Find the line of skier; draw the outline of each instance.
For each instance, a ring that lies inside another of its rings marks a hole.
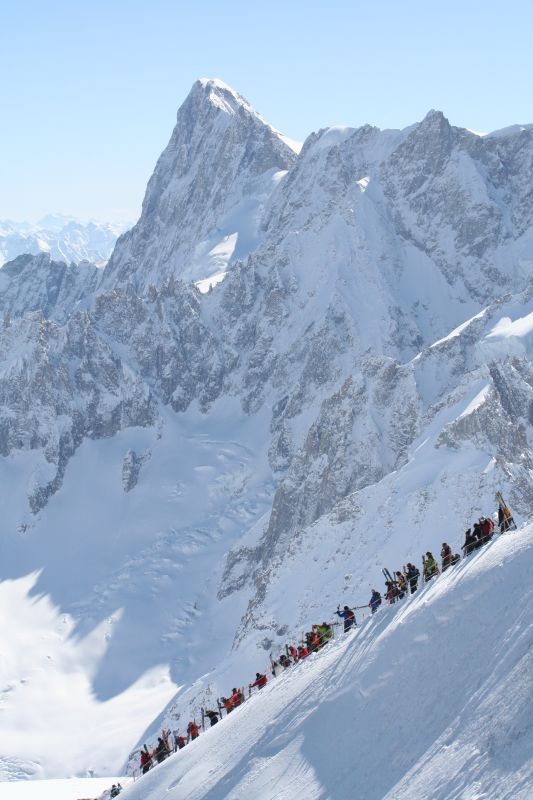
[[[334,613],[343,622],[313,624],[310,631],[303,634],[299,645],[285,644],[285,651],[274,660],[270,654],[271,675],[275,678],[288,669],[324,647],[334,638],[334,625],[343,625],[343,632],[347,633],[357,626],[355,611],[369,609],[373,615],[383,603],[382,594],[373,588],[368,604],[351,608],[345,604],[341,611],[340,604]],[[172,735],[170,730],[163,730],[154,751],[150,752],[145,744],[140,756],[141,771],[145,773],[156,763],[163,761],[172,753],[184,747],[199,736],[201,728],[205,729],[205,719],[209,719],[211,728],[221,720],[225,711],[227,715],[246,701],[245,688],[233,687],[230,695],[217,700],[218,711],[202,708],[202,723],[200,727],[194,719],[188,723],[186,737],[175,731]],[[424,582],[428,582],[461,560],[461,555],[454,552],[448,543],[443,542],[440,553],[441,568],[430,550],[422,556],[422,573],[411,561],[392,575],[387,569],[383,569],[385,580],[385,601],[392,604],[417,591],[420,576]],[[482,516],[465,533],[465,541],[462,547],[465,557],[489,542],[493,536],[495,528],[492,518]],[[498,522],[501,534],[516,526],[512,514],[503,501],[501,494],[496,493],[499,505]],[[259,691],[268,684],[267,674],[257,672],[254,680],[248,684],[248,698],[254,690]]]

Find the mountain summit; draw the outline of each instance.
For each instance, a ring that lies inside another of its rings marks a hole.
[[[147,187],[140,219],[136,226],[119,240],[103,277],[102,289],[130,282],[139,290],[151,284],[159,285],[170,276],[191,282],[204,281],[216,283],[224,273],[230,260],[244,257],[257,246],[262,209],[283,173],[295,162],[296,155],[283,136],[254,111],[248,102],[220,80],[201,79],[195,83],[177,115],[177,121],[169,143],[160,157]]]

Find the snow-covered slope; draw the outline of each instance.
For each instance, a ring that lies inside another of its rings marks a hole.
[[[419,593],[364,620],[356,631],[341,635],[321,652],[289,670],[189,746],[128,788],[123,800],[204,800],[227,799],[283,800],[303,791],[308,798],[340,800],[444,800],[489,797],[493,800],[527,800],[533,788],[532,721],[532,631],[533,593],[530,576],[533,565],[533,525],[506,536],[424,587]]]
[[[163,716],[140,721],[132,739],[153,741],[163,719],[180,726],[193,710],[253,675],[264,654],[300,633],[311,612],[321,618],[349,593],[363,599],[382,571],[450,538],[457,550],[463,531],[480,514],[494,511],[494,491],[501,488],[519,519],[529,515],[533,498],[532,208],[529,177],[533,155],[533,133],[529,129],[485,138],[450,126],[438,111],[404,131],[338,128],[312,133],[298,155],[241,97],[220,81],[199,81],[179,111],[176,128],[148,186],[141,220],[118,243],[105,271],[84,265],[67,267],[42,256],[17,259],[0,270],[0,477],[7,501],[3,507],[1,580],[22,580],[30,618],[35,596],[46,596],[54,613],[67,615],[69,636],[58,643],[54,682],[93,634],[100,650],[84,680],[97,697],[95,715],[166,667],[178,692]],[[5,774],[15,775],[18,756],[34,761],[30,774],[57,775],[57,765],[28,711],[30,734],[21,755],[11,750]],[[19,689],[4,694],[8,738],[17,728],[26,693]],[[63,765],[76,773],[91,768],[92,733]],[[99,765],[117,771],[132,745],[128,737]],[[131,723],[118,701],[109,726]],[[54,746],[68,748],[69,726],[64,724]]]
[[[0,221],[0,267],[6,262],[25,254],[37,255],[41,253],[48,254],[51,259],[57,261],[64,261],[68,264],[86,261],[102,266],[107,262],[119,235],[126,229],[127,225],[93,221],[85,223],[74,218],[56,214],[48,215],[35,224],[17,223],[10,220]]]

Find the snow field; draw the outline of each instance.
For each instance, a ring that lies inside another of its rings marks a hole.
[[[424,587],[407,601],[386,607],[356,630],[329,644],[323,651],[289,670],[196,741],[132,785],[124,795],[124,800],[245,800],[285,800],[304,790],[306,798],[340,800],[475,800],[527,800],[533,791],[531,625],[533,598],[530,575],[533,567],[533,524],[503,536]]]
[[[2,784],[2,800],[82,800],[82,798],[97,798],[105,791],[118,782],[125,788],[132,779],[125,777],[105,777],[103,778],[77,778],[11,782]]]

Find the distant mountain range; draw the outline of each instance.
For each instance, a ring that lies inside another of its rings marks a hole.
[[[33,254],[46,253],[54,260],[77,264],[83,261],[89,261],[100,267],[105,265],[113,249],[118,236],[130,227],[129,223],[119,224],[94,221],[82,222],[72,217],[59,214],[49,214],[33,224],[8,220],[0,220],[0,266],[22,254]]]

